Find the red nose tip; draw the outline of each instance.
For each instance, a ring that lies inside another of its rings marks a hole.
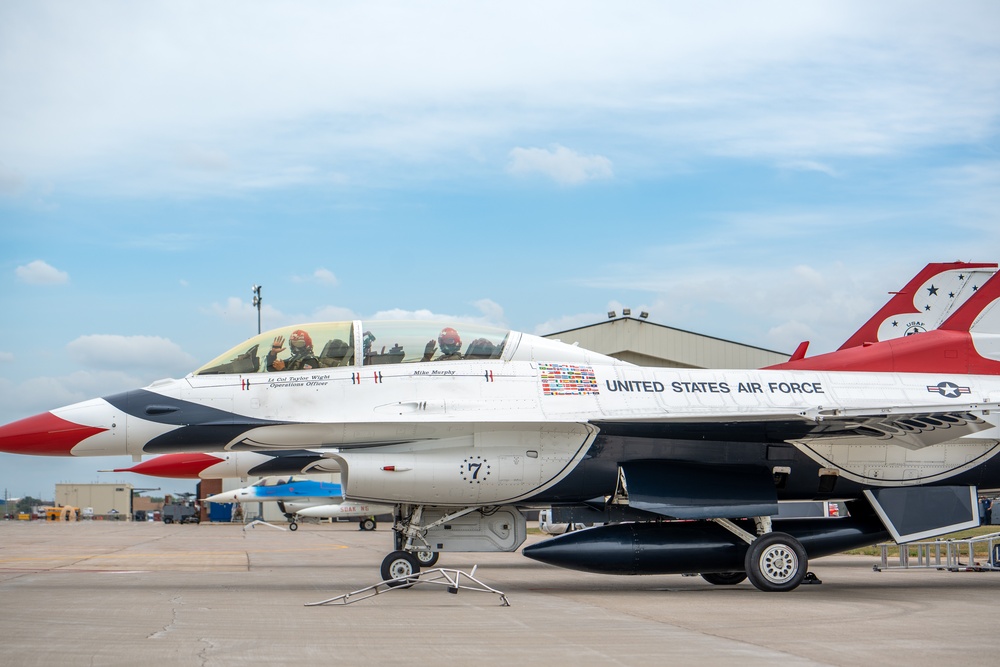
[[[73,447],[85,439],[108,429],[77,424],[60,418],[50,412],[46,412],[11,423],[0,427],[0,451],[8,453],[55,456],[69,456]]]
[[[159,477],[190,479],[197,479],[201,471],[224,460],[212,455],[201,453],[178,453],[158,456],[128,468],[113,469],[114,472],[129,472]]]

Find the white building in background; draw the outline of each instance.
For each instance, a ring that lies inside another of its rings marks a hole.
[[[109,483],[75,484],[62,483],[55,486],[55,505],[76,507],[81,509],[92,508],[94,516],[120,517],[121,520],[132,520],[132,507],[133,485],[125,483]]]
[[[641,366],[687,368],[755,369],[787,361],[790,355],[649,322],[644,317],[633,318],[630,312],[623,311],[623,317],[611,312],[608,320],[577,328],[549,334],[544,337],[581,347]]]

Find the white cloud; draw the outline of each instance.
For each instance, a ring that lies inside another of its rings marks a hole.
[[[810,341],[810,347],[807,351],[807,356],[814,356],[813,343],[817,337],[817,331],[811,326],[800,321],[790,320],[771,328],[766,335],[769,342],[777,351],[792,352],[802,341]]]
[[[563,185],[576,185],[592,180],[609,179],[613,177],[612,163],[608,158],[597,155],[582,155],[563,146],[555,145],[552,149],[530,148],[513,148],[509,154],[510,160],[507,167],[508,172],[519,175],[537,173],[544,175]]]
[[[315,281],[321,284],[332,286],[336,286],[339,282],[336,276],[330,271],[324,268],[320,268],[314,272],[313,277]]]
[[[182,166],[193,169],[211,171],[228,171],[234,167],[233,162],[230,156],[222,150],[208,149],[198,146],[189,146],[181,151],[178,160]]]
[[[577,314],[565,315],[553,318],[541,323],[535,327],[532,333],[536,335],[542,336],[578,328],[596,323],[606,319],[606,313],[579,313]],[[576,341],[566,339],[562,341],[571,344]]]
[[[325,268],[318,268],[309,276],[293,276],[292,281],[299,283],[304,283],[308,282],[331,287],[336,287],[339,283],[339,281],[334,273]]]
[[[452,320],[457,319],[453,316],[439,314],[427,309],[409,310],[398,308],[386,310],[378,311],[372,315],[370,319],[377,320]]]
[[[230,322],[242,323],[252,321],[256,321],[258,314],[257,308],[250,302],[237,297],[229,297],[224,304],[214,302],[206,309],[202,310]],[[261,318],[270,322],[282,322],[287,319],[284,313],[268,304],[265,298],[261,305]]]
[[[832,167],[822,162],[810,160],[792,160],[786,161],[779,164],[781,168],[792,171],[813,172],[821,173],[834,178],[841,178],[839,172]]]
[[[917,146],[951,146],[992,136],[997,119],[1000,54],[994,35],[998,10],[993,2],[965,2],[954,8],[934,2],[769,2],[746,4],[640,2],[628,13],[603,3],[488,4],[446,3],[435,13],[409,3],[304,3],[291,10],[261,2],[242,3],[240,25],[233,25],[229,3],[213,4],[194,13],[185,5],[150,1],[108,23],[101,14],[76,5],[49,12],[30,3],[7,10],[0,26],[0,89],[20,92],[0,102],[5,129],[0,144],[6,167],[0,183],[112,183],[121,188],[256,188],[323,182],[340,173],[360,180],[368,164],[384,183],[388,164],[401,166],[394,178],[427,173],[411,166],[504,153],[504,146],[596,136],[615,153],[615,172],[625,173],[628,150],[641,165],[713,154],[788,160],[824,172],[827,156],[895,153]],[[609,158],[528,147],[510,156],[512,169],[574,183],[613,176]],[[259,45],[278,43],[288,48],[262,50]]]
[[[192,370],[197,363],[193,356],[185,352],[175,343],[166,338],[150,336],[86,335],[78,338],[67,344],[67,349],[71,357],[77,362],[89,368],[132,372],[154,370],[170,375],[183,375]]]
[[[333,321],[344,321],[357,319],[356,315],[351,309],[337,306],[323,306],[313,312],[311,319],[318,322]]]
[[[137,369],[117,370],[94,369],[85,371],[78,371],[62,376],[41,376],[15,381],[0,377],[0,393],[8,398],[0,404],[0,424],[23,418],[40,412],[100,396],[104,396],[144,386],[155,379],[147,370],[143,373],[129,372]]]
[[[55,268],[41,260],[35,260],[24,266],[17,267],[15,271],[17,277],[19,281],[29,284],[38,285],[51,285],[64,284],[69,282],[69,278],[68,273]]]
[[[0,351],[0,363],[12,362],[15,358],[13,353],[4,351]]]
[[[890,262],[876,247],[872,257],[858,253],[848,262],[833,260],[790,261],[784,245],[764,251],[758,242],[757,261],[734,268],[727,255],[716,248],[701,248],[696,244],[649,248],[638,254],[634,262],[594,268],[594,278],[585,284],[596,288],[635,294],[640,298],[630,304],[635,314],[639,299],[649,304],[641,308],[648,311],[653,322],[788,353],[803,339],[810,339],[812,354],[834,350],[887,300],[885,292],[900,288],[921,263],[907,257]],[[588,322],[552,320],[541,325],[553,331],[604,319],[603,313]],[[840,245],[831,237],[825,247],[828,255],[837,256]],[[750,243],[745,237],[734,233],[733,243]],[[850,246],[850,233],[843,242]]]
[[[480,311],[485,322],[498,326],[506,326],[506,319],[503,307],[499,304],[492,300],[487,298],[476,300],[472,305]]]
[[[377,320],[430,320],[446,322],[460,322],[473,323],[504,328],[505,324],[502,307],[489,299],[481,299],[472,304],[480,311],[481,315],[455,315],[438,313],[427,309],[409,310],[399,308],[380,311],[373,314],[370,319]]]
[[[8,168],[0,163],[0,195],[5,195],[12,196],[21,192],[25,184],[23,175],[14,170]]]

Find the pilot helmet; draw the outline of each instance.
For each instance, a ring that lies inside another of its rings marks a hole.
[[[446,355],[457,353],[461,347],[461,340],[458,333],[452,328],[446,326],[440,333],[437,341],[442,352]]]
[[[293,350],[293,352],[301,352],[311,348],[313,344],[311,338],[308,333],[303,330],[295,330],[289,338],[289,344]]]

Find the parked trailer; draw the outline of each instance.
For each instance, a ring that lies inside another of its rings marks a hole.
[[[191,506],[175,504],[164,505],[161,511],[161,517],[164,524],[181,523],[200,523],[200,515],[197,509]]]

